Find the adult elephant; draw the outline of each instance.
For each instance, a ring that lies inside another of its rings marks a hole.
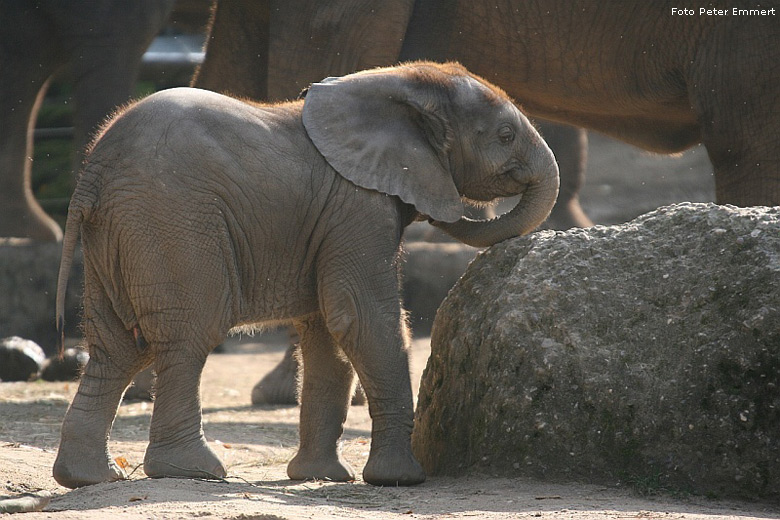
[[[774,107],[780,106],[780,48],[765,43],[780,40],[780,27],[773,16],[750,15],[735,16],[733,9],[756,9],[746,1],[709,2],[706,8],[726,10],[729,15],[700,14],[699,5],[689,1],[636,3],[614,0],[497,0],[489,3],[460,0],[401,0],[374,2],[367,0],[300,1],[296,2],[220,0],[213,13],[205,61],[194,79],[194,86],[262,99],[288,99],[319,78],[410,59],[455,60],[500,86],[534,115],[597,130],[650,151],[674,154],[703,141],[714,166],[717,202],[744,205],[780,205],[780,149],[776,145],[780,122]],[[541,129],[560,161],[561,191],[551,219],[557,227],[589,223],[576,200],[584,169],[586,137],[581,130],[560,126],[555,134],[547,127]],[[289,380],[295,359],[290,355],[287,369],[275,372],[275,381]]]
[[[131,95],[143,53],[162,26],[173,6],[175,0],[84,0],[76,2],[64,2],[57,0],[1,0],[0,11],[3,27],[0,36],[0,120],[3,130],[0,134],[0,237],[10,236],[25,237],[43,241],[61,240],[62,230],[43,210],[33,196],[31,180],[33,133],[37,113],[51,77],[63,68],[69,68],[73,76],[75,109],[74,120],[75,171],[81,163],[84,149],[95,127],[117,106],[126,102]]]
[[[676,153],[703,142],[714,168],[717,202],[743,206],[780,204],[780,150],[777,146],[780,118],[774,108],[780,104],[780,48],[765,42],[780,41],[780,24],[776,23],[780,2],[766,2],[758,10],[753,2],[634,2],[577,0],[525,1],[481,2],[418,0],[404,42],[402,56],[424,51],[432,59],[455,58],[508,90],[532,114],[593,129],[655,153]],[[503,41],[502,49],[485,56],[484,50]]]
[[[779,1],[764,2],[759,10],[751,1],[707,2],[678,1],[628,2],[617,0],[498,0],[491,2],[456,0],[398,0],[378,3],[365,0],[306,1],[293,3],[270,0],[252,5],[235,0],[222,0],[215,11],[206,60],[194,84],[205,88],[273,99],[289,97],[319,77],[410,59],[456,60],[502,87],[533,115],[596,130],[655,153],[676,153],[703,142],[714,166],[717,202],[743,206],[780,204],[780,149],[776,145],[780,122],[775,109],[780,103],[780,47],[766,43],[780,40]]]

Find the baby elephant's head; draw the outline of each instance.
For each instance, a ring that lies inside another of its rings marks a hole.
[[[370,70],[338,78],[329,78],[310,87],[304,104],[303,121],[311,140],[333,168],[356,185],[396,196],[430,218],[432,223],[466,244],[482,247],[532,231],[547,218],[556,200],[559,185],[557,164],[551,151],[535,129],[504,92],[458,65],[415,62],[396,67]],[[508,213],[492,220],[476,221],[465,218],[462,200],[482,202],[522,194],[519,203]]]

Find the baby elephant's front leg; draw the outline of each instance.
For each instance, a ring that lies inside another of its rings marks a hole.
[[[301,392],[300,431],[300,444],[298,453],[288,465],[288,476],[292,479],[325,479],[333,481],[349,481],[355,479],[355,473],[351,466],[343,459],[338,451],[338,442],[342,432],[354,386],[354,372],[351,365],[326,328],[322,316],[318,313],[296,323],[301,340],[301,352],[303,359],[303,382]]]
[[[337,284],[324,297],[327,327],[344,350],[358,374],[367,396],[372,423],[372,440],[368,461],[363,472],[364,481],[376,485],[413,485],[425,481],[425,473],[412,454],[411,441],[414,413],[409,369],[408,350],[409,336],[403,319],[397,289],[397,277],[392,273],[372,273],[368,289],[357,284],[353,287],[343,283]],[[396,287],[396,295],[389,297],[387,288]]]
[[[396,348],[381,352],[387,356],[381,356],[376,360],[372,359],[373,353],[367,354],[368,362],[362,362],[360,352],[355,363],[362,380],[368,381],[364,386],[368,398],[370,415],[372,419],[372,438],[369,458],[363,472],[363,479],[370,484],[386,486],[414,485],[425,481],[425,473],[413,455],[410,442],[414,417],[407,349]],[[392,366],[396,366],[396,370],[387,370]]]

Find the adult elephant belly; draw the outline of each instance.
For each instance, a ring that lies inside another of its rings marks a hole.
[[[701,142],[702,134],[697,115],[692,107],[686,83],[674,70],[670,69],[658,79],[642,84],[635,78],[641,70],[646,77],[650,73],[641,69],[635,70],[624,64],[610,65],[595,63],[582,64],[579,73],[556,74],[550,65],[529,64],[520,59],[515,59],[505,56],[489,67],[476,56],[465,54],[463,64],[493,81],[499,81],[509,95],[519,102],[532,116],[597,131],[652,152],[661,153],[677,153]]]
[[[656,11],[649,7],[621,10],[594,3],[554,1],[541,3],[501,0],[487,4],[454,0],[418,0],[404,40],[401,59],[414,59],[457,60],[471,71],[500,86],[533,116],[598,131],[653,152],[676,153],[701,141],[701,130],[690,97],[690,79],[686,75],[686,54],[681,51],[682,45],[665,37],[672,28],[660,23],[642,25],[641,29],[629,29],[635,24],[651,19]]]
[[[571,124],[594,130],[651,152],[669,154],[681,152],[701,142],[702,138],[701,128],[693,111],[682,104],[675,105],[664,103],[642,106],[631,109],[625,106],[621,112],[609,110],[593,111],[560,107],[552,109],[530,102],[523,105],[532,114],[554,121]]]

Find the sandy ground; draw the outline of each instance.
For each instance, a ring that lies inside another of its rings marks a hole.
[[[713,519],[724,518],[780,518],[780,509],[757,503],[740,503],[662,496],[642,497],[627,489],[583,484],[557,484],[476,474],[461,478],[434,477],[414,488],[377,488],[358,481],[354,483],[296,482],[286,479],[286,463],[294,454],[297,441],[298,407],[251,407],[249,395],[258,377],[273,368],[283,355],[284,343],[244,344],[230,353],[211,356],[204,372],[202,389],[205,434],[228,468],[229,476],[223,481],[145,478],[141,467],[134,472],[130,481],[102,484],[71,491],[58,486],[50,474],[55,456],[60,422],[77,387],[76,383],[0,383],[0,481],[5,486],[0,495],[11,495],[42,489],[55,495],[44,512],[24,514],[24,518],[84,519],[177,518],[269,519],[384,518],[562,518],[583,519],[604,518]],[[111,455],[125,458],[131,469],[142,463],[152,405],[142,401],[122,405],[112,433]],[[356,468],[364,467],[370,440],[370,421],[366,406],[352,406],[346,426],[343,447],[346,459]],[[430,350],[428,337],[413,342],[413,367],[415,390]]]
[[[298,407],[251,407],[250,394],[253,384],[280,361],[285,347],[283,336],[267,336],[229,347],[229,353],[211,356],[204,371],[202,390],[205,435],[226,464],[230,476],[222,481],[146,478],[140,467],[132,473],[130,481],[102,484],[71,491],[57,485],[51,476],[62,418],[78,384],[74,383],[0,383],[0,499],[45,489],[54,495],[44,512],[28,513],[23,518],[85,519],[174,518],[209,518],[255,520],[327,518],[560,518],[583,519],[610,518],[644,518],[665,519],[780,518],[780,504],[729,502],[695,497],[641,496],[618,485],[605,487],[579,483],[552,483],[475,474],[460,478],[433,477],[420,486],[409,488],[378,488],[362,483],[293,482],[286,478],[285,468],[296,449]],[[701,147],[678,158],[658,158],[595,136],[591,144],[590,180],[583,194],[583,205],[595,221],[602,223],[621,222],[663,204],[682,200],[701,201],[713,200],[712,170]],[[121,406],[110,444],[113,456],[125,458],[130,469],[140,465],[145,448],[152,403],[135,402]],[[370,441],[370,421],[366,406],[352,406],[343,441],[344,456],[359,471],[365,465]],[[430,350],[428,337],[414,340],[412,369],[415,392]]]

